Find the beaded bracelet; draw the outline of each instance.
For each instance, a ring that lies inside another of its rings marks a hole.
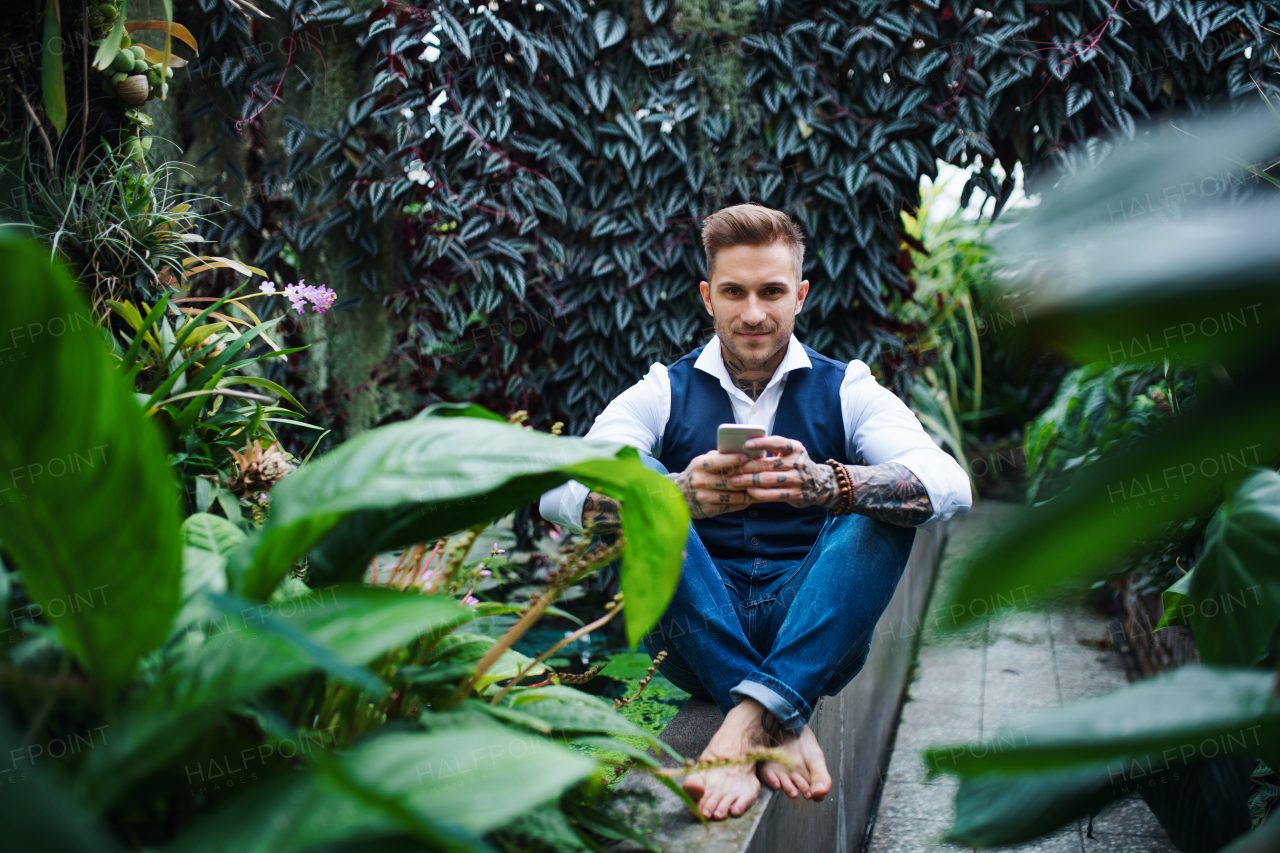
[[[852,480],[846,467],[842,464],[833,459],[828,459],[826,464],[832,468],[840,491],[840,499],[836,507],[829,509],[828,514],[834,516],[839,516],[851,514],[854,507]]]

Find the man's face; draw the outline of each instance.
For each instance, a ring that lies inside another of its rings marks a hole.
[[[723,347],[749,367],[760,367],[786,346],[794,329],[795,319],[802,309],[809,282],[799,280],[789,247],[783,242],[767,246],[734,246],[717,252],[711,281],[699,283],[706,308],[713,318],[716,332]]]

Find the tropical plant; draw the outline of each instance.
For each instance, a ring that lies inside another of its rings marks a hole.
[[[513,426],[478,407],[442,410],[369,432],[301,466],[276,483],[269,516],[249,530],[205,512],[181,520],[162,437],[91,324],[58,325],[58,334],[34,334],[85,312],[87,305],[42,247],[0,234],[0,266],[12,286],[0,287],[0,317],[30,332],[21,353],[25,369],[0,372],[0,391],[16,414],[0,437],[0,461],[10,473],[0,514],[0,544],[17,572],[0,574],[4,612],[24,615],[0,655],[0,737],[7,755],[26,757],[0,806],[8,845],[18,850],[227,849],[298,851],[370,839],[408,849],[486,851],[525,838],[567,849],[594,848],[598,838],[643,837],[610,815],[601,783],[605,767],[656,768],[644,749],[665,747],[598,699],[555,681],[560,677],[511,647],[565,587],[622,552],[620,600],[601,619],[625,609],[627,639],[633,644],[655,623],[675,587],[689,517],[672,484],[644,468],[634,450],[543,434]],[[573,542],[527,606],[483,604],[468,595],[486,570],[466,555],[480,528],[571,477],[621,501],[622,539],[613,545]],[[372,557],[399,554],[395,589],[360,585]],[[516,623],[501,639],[468,630],[477,618],[505,608],[520,611]]]
[[[933,748],[925,754],[931,769],[961,776],[953,839],[981,847],[1024,841],[1099,810],[1113,799],[1140,792],[1182,851],[1215,851],[1250,828],[1246,793],[1257,759],[1274,769],[1280,759],[1280,697],[1276,674],[1276,629],[1280,621],[1280,476],[1271,468],[1280,462],[1274,333],[1280,245],[1263,234],[1277,212],[1274,175],[1280,142],[1275,117],[1248,115],[1216,123],[1184,126],[1174,139],[1154,137],[1144,149],[1115,152],[1100,169],[1078,172],[1064,191],[1050,195],[1005,246],[1023,273],[1018,285],[1035,290],[1028,333],[1055,344],[1085,363],[1140,351],[1176,353],[1176,363],[1199,366],[1196,407],[1175,407],[1167,423],[1084,465],[1053,499],[1027,509],[1018,523],[964,565],[950,597],[955,602],[1011,600],[1010,589],[1031,589],[1034,595],[1088,584],[1177,522],[1218,508],[1196,567],[1169,591],[1167,618],[1190,623],[1205,666],[1188,666],[1109,694],[1010,723],[983,744]],[[1165,218],[1143,226],[1118,227],[1107,214],[1175,182],[1206,190],[1198,198],[1164,195]],[[1275,818],[1232,844],[1231,851],[1274,849],[1280,821]],[[1234,182],[1235,205],[1208,188]]]

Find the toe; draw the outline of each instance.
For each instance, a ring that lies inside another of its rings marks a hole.
[[[789,774],[791,780],[798,792],[807,799],[811,797],[811,790],[809,782],[801,772],[793,772]]]
[[[832,784],[832,780],[825,767],[820,767],[814,774],[811,785],[812,799],[820,801],[830,792]]]
[[[706,782],[700,774],[692,774],[687,777],[681,786],[690,796],[695,802],[700,801],[706,792]]]

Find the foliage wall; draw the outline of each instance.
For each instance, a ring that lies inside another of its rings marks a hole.
[[[994,197],[986,212],[997,213],[1013,186],[988,168],[998,159],[1007,175],[1019,161],[1034,180],[1073,142],[1098,135],[1132,136],[1142,120],[1274,92],[1276,4],[1259,2],[1036,3],[908,2],[591,2],[395,3],[283,0],[257,7],[235,0],[176,3],[176,16],[198,34],[202,52],[174,81],[172,97],[156,114],[158,132],[181,147],[198,183],[226,197],[222,247],[289,280],[332,282],[343,300],[328,332],[299,330],[299,342],[316,343],[301,374],[321,415],[354,432],[435,399],[476,399],[502,411],[521,407],[580,432],[607,400],[655,360],[669,361],[701,342],[709,325],[692,287],[703,274],[697,231],[704,215],[724,204],[753,199],[793,212],[810,238],[805,272],[815,287],[799,331],[809,344],[838,357],[874,360],[891,379],[900,364],[892,338],[904,328],[893,305],[915,290],[898,212],[916,205],[920,174],[933,174],[935,160],[983,164],[968,187]]]

